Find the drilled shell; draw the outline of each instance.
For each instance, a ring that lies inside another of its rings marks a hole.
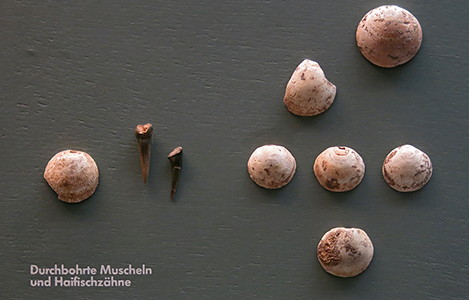
[[[392,5],[385,5],[374,9],[367,13],[360,22],[357,28],[356,35],[357,44],[364,57],[374,64],[382,67],[391,68],[405,63],[412,59],[417,53],[420,48],[422,40],[422,29],[417,19],[408,11],[398,6]]]
[[[418,190],[425,186],[432,176],[432,164],[429,156],[422,151],[411,145],[403,145],[392,150],[385,159],[382,168],[382,173],[385,180],[389,186],[398,191],[403,192],[410,192]]]
[[[348,147],[343,146],[337,147],[326,148],[316,159],[313,166],[313,171],[317,179],[321,186],[330,191],[337,192],[341,192],[350,191],[361,183],[365,173],[365,165],[361,156],[354,150]]]
[[[51,187],[58,195],[58,199],[59,199],[65,202],[74,203],[82,201],[90,197],[96,190],[99,180],[99,173],[97,165],[91,156],[85,152],[73,150],[66,150],[56,154],[48,163],[45,169],[44,176],[45,179]]]
[[[284,103],[288,110],[292,113],[299,116],[312,116],[320,114],[329,108],[333,103],[336,93],[336,86],[327,80],[322,69],[317,62],[307,59],[305,59],[296,69],[293,73],[287,85],[284,99]]]
[[[366,232],[358,228],[350,228],[338,227],[332,229],[325,234],[320,241],[317,247],[317,257],[321,265],[327,273],[340,277],[352,277],[358,275],[367,269],[373,257],[374,252],[374,248],[372,243]]]
[[[292,179],[296,170],[296,162],[293,156],[285,147],[276,145],[265,145],[256,149],[251,155],[247,164],[247,169],[251,179],[260,186],[269,189],[278,189],[288,184]]]

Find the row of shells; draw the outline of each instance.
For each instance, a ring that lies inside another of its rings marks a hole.
[[[353,149],[345,146],[334,146],[326,149],[316,157],[313,166],[313,172],[319,183],[324,188],[333,192],[344,192],[352,190],[360,184],[365,174],[365,164],[359,153]],[[382,165],[382,174],[389,186],[400,192],[412,192],[421,189],[430,179],[433,171],[431,160],[427,154],[411,145],[402,145],[392,150],[386,157]],[[297,165],[294,156],[285,147],[277,145],[265,145],[256,149],[251,155],[247,164],[247,169],[251,179],[260,186],[269,189],[278,189],[288,184],[293,178]]]
[[[373,243],[365,231],[359,228],[352,228],[336,227],[326,232],[319,242],[316,251],[317,259],[325,271],[335,276],[342,277],[355,277],[367,269],[373,257],[374,249]],[[351,148],[343,146],[328,147],[317,156],[313,165],[313,173],[322,187],[332,192],[344,192],[352,190],[360,184],[365,174],[365,165],[361,156]],[[427,184],[432,175],[432,163],[427,154],[411,145],[403,145],[392,150],[385,158],[382,167],[382,174],[388,185],[399,192],[412,192],[420,189]],[[278,189],[288,184],[293,178],[297,167],[295,159],[289,150],[282,146],[276,145],[265,145],[256,149],[251,155],[247,164],[247,169],[251,179],[258,185],[267,189]]]

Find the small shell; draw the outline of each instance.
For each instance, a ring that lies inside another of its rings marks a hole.
[[[382,67],[389,68],[397,66],[405,63],[412,59],[417,53],[420,48],[422,40],[422,29],[417,19],[408,11],[398,6],[392,5],[385,5],[374,9],[367,13],[359,23],[356,33],[356,39],[358,47],[365,58],[374,64]]]
[[[342,146],[340,147],[330,147],[323,151],[316,159],[313,166],[313,171],[317,179],[321,186],[330,191],[337,192],[343,192],[351,190],[360,184],[365,174],[365,165],[363,160],[359,154],[354,150],[347,147]]]
[[[352,277],[358,275],[367,269],[373,257],[374,252],[374,248],[372,243],[366,232],[358,228],[350,228],[338,227],[332,229],[325,234],[320,241],[317,247],[317,257],[321,265],[327,273],[340,277]]]
[[[336,86],[327,80],[322,69],[317,62],[307,59],[305,59],[296,69],[293,73],[287,85],[284,99],[284,103],[288,110],[292,113],[299,116],[312,116],[320,114],[329,108],[333,103],[336,93]]]
[[[258,185],[268,189],[277,189],[282,187],[289,183],[295,174],[296,168],[296,163],[295,159],[289,151],[284,146],[270,145],[264,145],[264,146],[257,148],[251,155],[248,161],[247,166],[248,172],[252,180]]]
[[[58,195],[58,199],[59,199],[65,202],[74,203],[82,201],[90,197],[96,190],[99,180],[99,173],[97,165],[91,156],[84,152],[73,150],[66,150],[56,154],[48,163],[45,169],[44,176],[45,179],[51,187]]]
[[[382,173],[385,180],[389,186],[398,191],[403,192],[411,192],[421,189],[430,179],[432,175],[432,164],[430,158],[422,151],[411,145],[403,145],[392,150],[385,159],[382,168]]]

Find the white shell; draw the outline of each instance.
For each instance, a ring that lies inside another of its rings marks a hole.
[[[340,277],[352,277],[358,275],[367,269],[373,257],[374,252],[374,248],[372,243],[366,232],[358,228],[350,228],[338,227],[332,229],[325,234],[320,241],[317,247],[317,257],[321,265],[327,273]]]
[[[398,191],[403,192],[411,192],[421,189],[430,179],[432,175],[432,164],[430,158],[422,151],[411,145],[403,145],[392,150],[385,159],[382,168],[382,173],[385,180],[389,186]]]
[[[82,201],[90,197],[96,190],[99,180],[99,173],[97,165],[91,156],[85,152],[73,150],[66,150],[56,154],[48,163],[45,169],[44,176],[45,179],[51,187],[58,195],[58,199],[59,199],[65,202],[74,203]]]
[[[351,148],[343,146],[326,148],[316,159],[313,166],[313,171],[317,179],[321,186],[330,191],[337,192],[343,192],[352,190],[361,183],[365,173],[365,165],[363,159],[356,151]]]
[[[256,149],[251,155],[247,164],[247,169],[251,179],[260,186],[269,189],[275,189],[283,187],[290,182],[294,175],[296,170],[296,162],[293,156],[285,147],[276,145],[265,145]]]
[[[287,85],[284,100],[284,104],[291,113],[301,116],[312,116],[320,114],[329,108],[333,103],[336,93],[336,86],[327,80],[322,69],[317,62],[307,59],[305,59],[296,69],[293,73]]]
[[[420,48],[422,41],[422,29],[417,19],[408,11],[396,5],[385,5],[374,9],[368,12],[362,19],[357,27],[356,36],[357,45],[365,58],[377,66],[389,68],[397,66],[405,63],[412,59],[417,53]]]

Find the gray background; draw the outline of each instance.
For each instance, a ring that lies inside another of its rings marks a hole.
[[[2,299],[123,299],[127,298],[184,299],[341,299],[462,299],[469,293],[467,152],[468,148],[469,73],[468,62],[469,5],[467,1],[396,1],[415,15],[423,27],[424,41],[418,55],[408,64],[391,70],[375,67],[361,56],[355,44],[355,27],[368,10],[387,3],[379,1],[5,1],[0,2],[0,58],[1,142],[0,273]],[[134,284],[129,288],[29,288],[29,265],[52,266],[57,263],[69,266],[111,264],[117,267],[145,264],[153,268],[153,276],[131,278]],[[375,244],[375,256],[368,270],[356,278],[342,279],[324,273],[315,256],[315,246],[326,231],[335,226],[363,227]],[[66,149],[84,150],[93,156],[101,170],[100,185],[93,197],[77,205],[61,203],[42,177],[45,165],[56,152]],[[294,69],[306,57],[320,62],[329,80],[339,87],[335,103],[325,114],[311,118],[299,118],[287,112],[282,102],[285,85]],[[361,185],[349,193],[331,193],[318,186],[310,167],[321,150],[333,145],[348,145],[362,154],[368,170]],[[396,146],[411,143],[431,156],[435,174],[423,190],[406,194],[395,192],[383,180],[379,169],[386,154]],[[285,145],[297,159],[298,169],[292,183],[278,191],[263,190],[250,180],[245,169],[246,160],[256,147],[270,143]],[[146,121],[155,124],[154,145],[149,183],[142,184],[133,127]],[[185,147],[184,168],[175,203],[169,200],[170,168],[166,156],[177,145]]]

